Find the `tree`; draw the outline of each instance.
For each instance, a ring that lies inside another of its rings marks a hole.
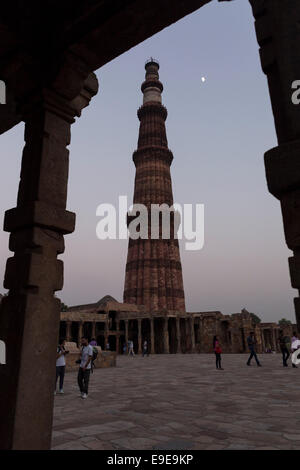
[[[61,301],[61,299],[60,299],[55,295],[54,296],[54,297],[59,299],[60,301],[61,303],[61,307],[60,311],[63,312],[67,311],[68,307],[68,306]]]
[[[282,327],[284,327],[292,324],[292,322],[291,321],[286,319],[287,318],[282,318],[282,319],[278,321],[278,324]]]
[[[257,324],[261,323],[261,319],[255,314],[253,313],[249,314],[251,315],[252,322],[255,324]]]
[[[67,305],[62,302],[61,303],[61,311],[63,312],[67,311],[68,307]]]

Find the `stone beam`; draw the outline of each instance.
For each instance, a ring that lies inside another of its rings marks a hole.
[[[12,0],[9,5],[5,4],[1,6],[0,25],[0,78],[4,80],[13,92],[17,102],[32,93],[43,84],[52,84],[57,76],[64,80],[65,65],[69,55],[80,63],[91,72],[163,29],[206,4],[212,0],[190,0],[186,2],[179,0],[96,0],[90,2],[78,2],[75,9],[73,0],[64,0],[63,5],[61,1],[53,0],[45,13],[44,9],[36,8],[36,2]],[[14,28],[17,21],[19,28]]]
[[[78,38],[74,41],[73,31],[70,28],[70,50],[76,55],[84,57],[90,69],[95,70],[158,32],[208,3],[213,0],[190,0],[186,2],[174,0],[137,0],[129,3],[123,8],[109,16],[103,16],[103,9],[100,7],[93,15],[99,15],[99,20],[86,36]],[[100,46],[105,43],[105,48]]]

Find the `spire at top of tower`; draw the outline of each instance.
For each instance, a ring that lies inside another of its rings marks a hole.
[[[146,72],[145,77],[145,81],[142,83],[141,90],[144,96],[143,99],[143,104],[151,101],[160,103],[162,102],[161,95],[163,90],[163,86],[159,79],[159,72],[158,74],[159,66],[159,62],[151,57],[150,59],[146,61],[145,66]]]
[[[151,57],[146,61],[145,66],[146,71],[149,64],[150,65],[152,64],[157,66],[159,70],[159,61],[155,59],[152,57]]]

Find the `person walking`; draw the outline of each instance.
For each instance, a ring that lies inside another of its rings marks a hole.
[[[89,343],[87,337],[81,337],[81,345],[82,347],[80,355],[80,365],[78,373],[78,379],[77,377],[82,399],[86,399],[88,395],[88,388],[91,369],[92,364],[91,364],[93,356],[93,347]]]
[[[284,335],[283,330],[280,330],[278,340],[280,348],[282,355],[283,367],[288,367],[288,366],[287,362],[290,356],[289,348],[288,347],[290,342],[290,338],[289,337]]]
[[[134,350],[134,346],[133,341],[130,340],[128,343],[128,355],[134,356],[135,355]]]
[[[220,343],[217,336],[214,336],[213,341],[213,348],[215,353],[216,359],[216,369],[223,370],[224,370],[221,366],[221,355],[222,351]]]
[[[250,366],[251,364],[251,359],[254,357],[258,367],[261,367],[261,365],[258,359],[256,352],[256,341],[255,336],[253,330],[248,337],[247,340],[248,347],[250,352],[250,355],[247,362],[247,366]]]
[[[57,348],[56,365],[56,374],[55,389],[54,393],[56,396],[56,391],[58,376],[59,378],[59,392],[60,394],[64,394],[63,386],[64,382],[65,369],[66,365],[65,355],[69,353],[65,348],[65,340],[61,338],[59,341],[59,344]]]

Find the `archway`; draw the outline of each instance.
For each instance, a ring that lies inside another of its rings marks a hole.
[[[55,358],[55,344],[59,328],[58,321],[60,304],[53,298],[53,291],[63,288],[62,265],[56,256],[64,251],[63,234],[71,233],[74,229],[75,215],[66,211],[68,159],[60,157],[67,154],[66,148],[69,143],[70,124],[81,112],[78,99],[81,89],[87,102],[96,91],[91,85],[83,89],[83,84],[91,72],[147,37],[209,1],[187,2],[165,2],[164,15],[138,7],[140,15],[131,14],[132,24],[125,24],[129,31],[127,40],[119,14],[110,19],[118,33],[109,39],[99,24],[95,27],[90,15],[84,22],[84,31],[80,30],[81,18],[73,22],[77,30],[72,34],[71,22],[60,19],[60,26],[68,25],[68,41],[63,56],[58,52],[59,63],[47,59],[47,54],[55,58],[54,50],[46,50],[40,65],[35,47],[40,47],[39,38],[28,42],[26,64],[18,63],[18,80],[10,76],[16,65],[14,53],[3,66],[3,72],[10,80],[13,94],[22,103],[28,103],[33,89],[40,98],[40,102],[31,99],[39,108],[26,107],[26,149],[24,156],[17,207],[5,217],[5,230],[11,232],[11,245],[16,253],[7,265],[5,285],[10,291],[1,308],[1,331],[7,344],[17,335],[21,340],[9,351],[7,368],[0,370],[2,387],[0,399],[2,419],[0,423],[2,444],[6,448],[31,448],[37,443],[38,448],[48,448],[51,440],[52,404],[50,367]],[[261,48],[262,67],[268,78],[270,93],[279,145],[265,154],[266,171],[269,190],[281,202],[287,246],[294,253],[289,262],[293,289],[300,289],[299,265],[300,255],[299,179],[298,164],[300,127],[299,110],[291,101],[291,84],[300,77],[299,50],[299,29],[295,23],[300,14],[299,0],[250,0],[257,23],[257,38]],[[3,23],[4,47],[6,43],[11,47],[10,35],[14,36],[14,31],[9,31],[10,20],[23,22],[18,7],[12,9],[13,17]],[[31,384],[36,374],[45,372],[45,364],[49,365],[48,375],[37,391],[33,390]],[[29,387],[22,391],[29,400],[15,413],[20,384],[27,382]],[[32,416],[40,416],[32,432],[27,432],[27,426],[32,426],[26,418],[25,411]],[[300,299],[298,295],[294,300],[298,326],[300,323]],[[39,335],[33,328],[23,328],[27,320],[40,325]],[[36,355],[41,337],[45,338],[46,346],[43,354]],[[38,8],[33,19],[36,24],[41,24]],[[24,430],[21,438],[14,432],[22,426]],[[16,322],[9,321],[18,309],[20,314],[16,317]],[[74,46],[78,55],[75,62],[72,53]],[[28,366],[35,361],[35,368],[32,372]],[[125,17],[128,13],[127,4],[123,9]],[[52,101],[51,106],[45,97],[50,95]],[[109,40],[109,49],[102,46]],[[59,49],[59,44],[55,42],[55,48]],[[44,88],[45,82],[50,89]]]

